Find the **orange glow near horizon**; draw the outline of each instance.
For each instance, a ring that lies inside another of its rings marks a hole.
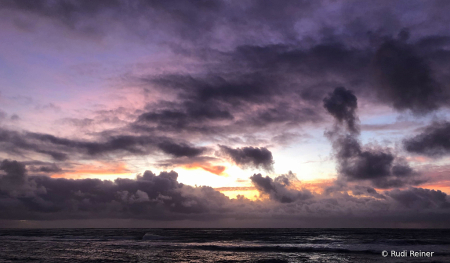
[[[444,185],[442,184],[433,184],[433,183],[421,185],[420,187],[423,188],[431,190],[439,190],[449,195],[450,195],[450,181],[446,181]]]
[[[252,187],[219,187],[214,189],[225,195],[231,199],[236,199],[239,194],[251,200],[266,199],[260,195],[259,191],[255,187],[251,186]],[[316,194],[322,194],[325,188],[333,185],[334,180],[328,179],[317,179],[319,180],[302,181],[304,182],[296,181],[292,182],[287,189],[300,190],[308,190]]]
[[[260,195],[258,190],[254,187],[221,187],[219,188],[215,188],[215,189],[231,199],[236,199],[238,195],[241,195],[248,199],[253,200],[261,199],[259,198],[259,194]]]
[[[221,176],[226,176],[228,175],[223,172],[226,170],[226,167],[221,165],[212,165],[208,163],[202,163],[204,164],[198,163],[191,163],[193,164],[189,164],[182,166],[185,169],[189,169],[187,170],[194,169],[202,169],[213,174]]]
[[[68,170],[61,173],[54,174],[50,177],[55,178],[80,179],[93,178],[97,179],[108,180],[113,180],[119,177],[124,178],[135,178],[136,173],[128,169],[126,163],[111,164],[103,162],[99,162],[96,164],[84,164],[80,166],[73,170]]]
[[[251,200],[255,200],[263,198],[257,190],[253,186],[249,186],[249,182],[243,183],[233,183],[234,179],[229,177],[225,172],[229,167],[221,165],[213,165],[209,163],[194,163],[180,166],[180,168],[186,171],[199,169],[207,172],[199,173],[200,179],[194,177],[205,183],[205,185],[211,186],[233,200],[239,195],[241,195]],[[97,162],[90,164],[80,164],[71,170],[65,170],[62,172],[53,174],[51,178],[82,179],[88,178],[106,180],[114,180],[117,178],[125,178],[134,179],[138,172],[129,169],[127,164],[123,162],[113,164],[106,162]],[[324,190],[329,187],[334,185],[336,179],[317,179],[313,180],[292,181],[288,188],[298,190],[306,189],[316,194],[323,194]],[[427,183],[415,187],[419,187],[434,190],[439,190],[450,195],[450,180],[442,180]],[[188,185],[193,185],[198,184],[189,174],[189,177],[183,178],[182,182]],[[391,190],[392,189],[382,189],[374,188],[380,193]],[[213,174],[220,177],[207,177],[208,173]],[[192,178],[187,181],[186,178]]]
[[[301,190],[303,189],[311,191],[312,193],[321,194],[324,192],[324,189],[333,185],[335,181],[335,179],[316,179],[318,180],[299,181],[295,181],[291,182],[291,184],[288,188],[290,189]]]

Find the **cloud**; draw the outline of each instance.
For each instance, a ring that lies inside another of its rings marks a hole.
[[[203,155],[199,156],[187,157],[188,156],[177,157],[169,159],[165,159],[161,160],[157,163],[161,168],[168,169],[175,167],[181,167],[187,169],[195,169],[199,168],[209,172],[216,175],[224,175],[224,171],[227,170],[225,166],[218,164],[224,161],[220,159],[215,157]]]
[[[43,143],[47,143],[51,145],[67,147],[69,149],[78,150],[85,153],[89,155],[97,155],[117,151],[125,151],[131,153],[137,154],[141,154],[145,153],[145,146],[151,145],[155,143],[153,138],[149,136],[130,136],[126,135],[112,136],[106,140],[102,142],[94,142],[78,140],[73,140],[59,137],[48,134],[34,133],[27,133],[26,136],[30,138],[35,139]]]
[[[17,114],[13,114],[13,116],[12,114],[10,118],[12,121],[16,121],[20,120],[20,118]]]
[[[198,133],[204,136],[214,137],[219,134],[225,136],[246,134],[258,132],[263,127],[274,136],[281,135],[303,124],[314,124],[324,121],[318,101],[326,94],[326,88],[338,81],[336,76],[344,75],[356,83],[364,81],[364,66],[370,63],[371,54],[367,51],[350,48],[338,41],[330,43],[315,43],[307,47],[291,44],[266,45],[256,44],[238,45],[226,51],[220,51],[210,48],[200,49],[192,48],[179,52],[202,65],[208,64],[198,72],[189,73],[179,72],[129,77],[131,82],[157,92],[166,93],[169,89],[174,98],[170,102],[160,101],[148,105],[146,110],[132,126],[141,132],[149,129],[153,131],[170,132],[176,134],[183,133],[191,137]]]
[[[0,9],[24,13],[48,20],[73,34],[80,34],[85,37],[96,38],[102,37],[109,31],[107,25],[114,25],[119,24],[135,35],[150,31],[168,37],[173,34],[186,41],[195,42],[201,40],[206,41],[212,38],[211,34],[204,34],[205,31],[213,30],[219,22],[215,18],[219,15],[225,15],[220,7],[224,5],[223,1],[186,3],[175,1],[160,2],[148,1],[135,1],[131,4],[118,0],[101,0],[94,2],[87,0],[82,0],[74,2],[66,0],[55,2],[48,0],[38,0],[31,3],[27,1],[7,1],[1,4]],[[27,19],[18,24],[18,28],[29,29],[34,29]],[[145,39],[147,36],[139,36]],[[142,23],[137,23],[140,19]]]
[[[379,199],[385,199],[387,198],[385,195],[378,193],[375,189],[371,187],[363,186],[355,185],[357,186],[353,186],[352,193],[353,195],[360,196],[366,195]]]
[[[391,153],[388,149],[384,149],[380,147],[362,147],[357,139],[350,135],[346,136],[341,136],[333,141],[333,147],[338,164],[338,171],[347,181],[369,181],[375,186],[379,188],[388,188],[399,187],[410,184],[417,184],[423,182],[419,180],[412,180],[417,174],[405,161]]]
[[[7,174],[2,177],[2,181],[7,184],[9,184],[18,185],[23,183],[25,179],[26,175],[26,170],[25,165],[16,161],[3,160],[0,164],[0,170],[3,170]]]
[[[51,156],[54,160],[59,161],[65,161],[69,159],[69,158],[68,154],[51,150],[46,150],[36,149],[36,152],[44,154]]]
[[[49,173],[51,174],[56,173],[60,173],[64,170],[57,165],[53,163],[53,164],[46,165],[42,165],[38,167],[32,166],[28,169],[32,172],[45,173]]]
[[[403,143],[405,148],[408,152],[426,155],[432,157],[441,157],[450,154],[450,123],[447,122],[439,123],[436,122],[426,127],[422,133],[411,138],[404,140]]]
[[[66,124],[68,123],[76,127],[82,128],[86,128],[90,126],[94,123],[94,119],[86,118],[81,119],[71,118],[65,118],[60,121],[60,122],[64,124]]]
[[[263,195],[267,195],[269,199],[252,201],[240,196],[232,200],[210,187],[192,187],[178,182],[178,174],[173,171],[156,174],[149,171],[137,175],[135,179],[127,179],[119,178],[113,181],[94,179],[86,179],[70,180],[61,178],[57,179],[45,176],[29,176],[25,164],[15,161],[5,160],[1,163],[0,182],[0,207],[3,212],[0,216],[2,220],[41,220],[121,219],[160,220],[190,220],[216,222],[227,218],[247,222],[278,218],[285,220],[324,220],[325,225],[337,220],[368,219],[376,216],[387,221],[382,226],[391,226],[400,222],[404,222],[405,218],[420,218],[421,223],[427,226],[445,223],[450,211],[449,196],[439,191],[417,188],[387,191],[380,193],[370,187],[354,186],[332,192],[327,195],[312,194],[307,190],[296,190],[291,187],[297,179],[291,172],[273,179],[257,174],[250,177],[255,188]],[[355,196],[350,196],[346,192],[350,188]],[[280,221],[274,220],[272,226]]]
[[[217,175],[223,175],[223,174],[226,169],[226,167],[221,165],[200,164],[199,164],[194,163],[194,164],[186,166],[189,168],[193,168],[197,166],[204,170],[214,174]]]
[[[147,105],[145,110],[129,128],[133,131],[144,133],[149,132],[171,134],[178,136],[180,134],[192,138],[198,137],[215,139],[218,135],[227,137],[234,134],[240,135],[258,132],[263,127],[274,136],[285,133],[300,124],[320,122],[322,119],[314,104],[299,103],[299,95],[292,94],[292,84],[278,83],[282,79],[288,79],[284,73],[249,73],[247,68],[237,69],[233,61],[218,61],[220,66],[208,70],[206,75],[165,74],[138,78],[138,82],[145,86],[158,92],[166,92],[170,90],[175,97],[170,101],[159,101]],[[281,74],[279,79],[276,75]]]
[[[79,25],[81,20],[86,16],[93,16],[98,14],[107,10],[111,11],[113,7],[119,7],[120,1],[112,0],[113,1],[102,0],[94,2],[86,0],[76,1],[78,2],[66,1],[55,2],[44,0],[39,0],[30,2],[25,0],[13,1],[6,0],[0,7],[0,9],[15,10],[21,11],[25,13],[32,14],[57,21],[59,25],[62,25],[71,30],[82,33],[87,35],[100,34],[94,27],[85,25],[84,27]],[[27,29],[33,26],[27,25]]]
[[[274,180],[268,176],[264,177],[260,174],[255,174],[252,176],[250,178],[252,182],[255,187],[260,193],[269,195],[270,199],[283,203],[290,203],[295,201],[308,199],[314,196],[307,190],[301,190],[303,191],[289,189],[286,187],[290,185],[290,180],[296,180],[296,176],[291,173],[287,175],[283,175],[275,178]]]
[[[153,127],[152,125],[156,125],[157,130],[166,131],[181,132],[185,130],[193,130],[198,129],[198,126],[212,121],[224,121],[233,120],[234,118],[227,108],[214,103],[209,103],[187,100],[179,104],[170,103],[161,109],[154,109],[141,114],[134,123],[135,127],[139,127],[139,125],[149,125]]]
[[[412,184],[413,185],[422,183],[424,182],[413,178],[419,174],[413,170],[405,160],[396,156],[388,149],[380,147],[362,147],[357,137],[360,129],[355,111],[357,107],[357,99],[355,95],[344,88],[340,87],[335,89],[333,93],[329,94],[324,100],[324,106],[335,119],[339,123],[345,122],[344,130],[337,128],[331,131],[326,132],[326,136],[331,140],[336,159],[338,163],[337,168],[341,176],[347,181],[368,181],[378,188],[388,188],[399,187]]]
[[[415,52],[413,46],[394,40],[390,40],[381,45],[374,56],[373,64],[380,83],[377,87],[380,99],[385,100],[391,103],[393,107],[399,110],[404,110],[408,109],[417,114],[424,114],[437,109],[441,106],[445,105],[444,94],[441,86],[433,78],[432,70],[428,63]]]
[[[359,132],[359,128],[356,123],[358,120],[355,113],[357,106],[357,100],[356,96],[352,92],[348,90],[343,87],[337,87],[333,92],[328,94],[328,96],[323,99],[324,106],[331,115],[340,123],[344,122],[349,130],[355,133]]]
[[[320,76],[329,78],[336,74],[354,77],[356,72],[362,73],[362,67],[370,61],[371,54],[364,49],[358,50],[347,46],[338,39],[329,42],[325,41],[315,42],[307,46],[285,44],[249,45],[243,45],[236,47],[235,51],[229,54],[232,59],[241,63],[237,66],[245,65],[247,70],[251,69],[269,74],[274,72],[277,76],[282,75],[289,75],[302,74],[307,79]],[[320,100],[323,95],[319,97],[313,91],[325,92],[318,86],[314,89],[304,89],[312,93],[303,93],[305,99],[308,98]],[[290,87],[282,87],[286,90]]]
[[[157,144],[157,145],[164,153],[172,155],[176,157],[192,157],[197,156],[203,153],[205,149],[203,148],[197,148],[189,146],[185,144],[177,144],[172,142],[166,141],[162,142]]]
[[[273,163],[274,163],[272,154],[267,148],[261,147],[260,148],[256,147],[246,147],[238,148],[234,149],[223,145],[219,145],[221,152],[231,159],[235,164],[243,168],[250,167],[258,169],[259,168],[269,171],[273,170]]]
[[[250,125],[256,127],[269,127],[273,124],[283,127],[283,125],[287,131],[291,127],[295,127],[302,123],[310,123],[319,122],[323,119],[321,117],[313,107],[306,106],[300,107],[293,105],[286,101],[287,102],[264,108],[247,117],[248,118],[240,123],[243,125]],[[282,136],[281,134],[278,136]]]
[[[119,21],[131,31],[138,35],[145,29],[163,36],[170,34],[175,35],[186,42],[192,42],[202,46],[205,42],[218,41],[222,39],[214,33],[220,28],[238,35],[228,37],[243,37],[262,38],[256,34],[250,31],[256,27],[264,27],[279,37],[292,40],[297,34],[293,21],[298,19],[299,14],[306,14],[313,4],[301,1],[286,1],[275,6],[270,2],[265,1],[261,2],[244,1],[243,6],[235,6],[225,1],[202,1],[190,2],[168,1],[163,2],[139,0],[130,4],[124,1],[112,0],[99,0],[94,3],[88,0],[82,0],[74,2],[65,0],[56,2],[48,0],[38,0],[31,3],[25,0],[12,1],[6,0],[0,7],[6,9],[31,14],[51,20],[56,24],[64,27],[69,31],[91,35],[101,35],[106,29],[95,27],[95,23],[99,17],[105,19],[108,24]],[[220,22],[215,18],[221,17]],[[141,24],[135,22],[141,20]]]
[[[274,179],[274,182],[279,183],[285,186],[289,186],[291,183],[292,182],[297,182],[299,181],[295,174],[291,171],[290,170],[287,174],[283,174],[278,176]]]
[[[4,212],[10,210],[11,214],[2,213],[2,218],[53,218],[57,212],[56,218],[105,217],[126,217],[154,219],[159,217],[170,218],[170,214],[186,214],[184,215],[203,213],[226,212],[228,198],[209,187],[200,187],[196,188],[184,185],[177,181],[178,174],[174,172],[161,172],[158,176],[149,171],[137,176],[135,180],[125,179],[118,179],[114,181],[104,181],[97,179],[81,179],[77,180],[55,179],[43,176],[26,176],[25,165],[15,161],[4,160],[1,164],[0,168],[6,171],[6,175],[0,177],[2,196],[0,200],[0,206]]]
[[[170,138],[145,135],[111,135],[103,134],[102,138],[97,141],[93,141],[70,139],[59,137],[49,134],[26,132],[19,132],[2,129],[0,129],[0,142],[5,146],[4,150],[8,151],[11,149],[16,152],[22,150],[32,151],[50,156],[55,160],[60,161],[64,161],[68,160],[70,155],[80,155],[89,158],[111,153],[120,153],[128,155],[140,155],[153,154],[159,151],[175,157],[192,157],[197,156],[204,152],[206,148],[198,148],[187,144],[183,142],[176,142]]]
[[[180,105],[183,107],[186,115],[192,118],[198,118],[199,120],[210,119],[233,119],[232,114],[226,113],[235,107],[239,107],[239,103],[260,103],[266,101],[277,92],[278,88],[274,83],[274,79],[270,79],[265,75],[258,73],[247,73],[245,69],[241,72],[236,72],[236,69],[226,75],[227,68],[233,66],[233,63],[227,64],[228,61],[223,61],[218,68],[210,69],[206,76],[202,75],[201,76],[180,74],[168,74],[153,76],[149,76],[140,80],[141,82],[150,84],[164,90],[170,89],[176,94],[181,101]]]
[[[393,130],[400,130],[402,131],[416,127],[422,124],[421,122],[411,121],[398,121],[394,123],[382,124],[365,124],[361,125],[362,130],[367,131],[374,131]]]
[[[356,93],[365,102],[388,104],[401,111],[409,109],[418,114],[424,114],[444,106],[447,99],[445,87],[439,84],[446,79],[443,72],[430,70],[438,67],[421,57],[429,52],[445,52],[445,46],[436,44],[433,50],[422,42],[426,40],[420,35],[416,36],[417,41],[408,43],[406,38],[396,40],[391,36],[365,31],[365,39],[374,38],[372,42],[358,45],[338,34],[321,32],[316,35],[317,39],[302,45],[296,42],[266,43],[249,43],[232,45],[224,51],[210,46],[201,48],[187,47],[174,48],[180,56],[191,59],[203,67],[197,71],[179,71],[128,77],[131,81],[135,81],[147,89],[165,93],[169,90],[172,97],[170,103],[159,101],[148,105],[145,111],[132,126],[141,133],[146,130],[184,134],[189,137],[202,136],[214,137],[219,134],[226,137],[236,135],[255,133],[263,127],[275,137],[302,125],[320,123],[324,121],[319,101],[324,98],[325,109],[353,132],[357,132],[358,126]],[[339,88],[327,95],[327,89],[345,84],[352,89]],[[375,70],[379,82],[375,83],[372,78]],[[353,32],[354,28],[346,28],[350,34],[363,32]],[[395,59],[384,53],[394,54]],[[379,100],[373,99],[375,92]],[[414,76],[409,80],[407,76]]]
[[[433,190],[418,188],[411,188],[404,190],[400,190],[396,189],[385,193],[392,198],[406,207],[414,209],[420,209],[441,208],[446,209],[450,208],[450,203],[447,195],[439,190]]]

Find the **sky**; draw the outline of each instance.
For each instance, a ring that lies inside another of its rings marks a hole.
[[[450,1],[213,1],[35,0],[0,0],[0,212],[0,224],[4,227],[426,227],[450,227],[450,16]]]

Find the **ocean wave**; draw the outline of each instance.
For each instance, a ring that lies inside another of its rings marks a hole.
[[[400,248],[400,247],[388,249],[387,247],[374,245],[368,246],[349,245],[344,247],[328,246],[317,246],[313,244],[300,246],[290,245],[274,245],[270,246],[264,245],[245,245],[239,244],[233,245],[227,244],[223,245],[215,244],[192,244],[186,245],[178,245],[177,248],[193,249],[215,251],[245,252],[274,252],[297,253],[312,253],[316,252],[323,253],[370,254],[380,255],[383,250],[393,250],[397,251],[408,250],[420,250],[425,251],[428,249],[415,246]],[[441,248],[434,246],[428,251],[434,251],[439,255],[450,255],[450,251],[443,246]]]
[[[142,240],[164,240],[169,238],[166,236],[162,236],[151,233],[146,233],[142,238]]]
[[[344,253],[351,253],[380,254],[382,251],[372,250],[354,250],[346,248],[326,247],[311,247],[303,246],[305,247],[285,246],[229,246],[207,245],[196,245],[194,246],[189,246],[186,248],[192,248],[205,250],[218,251],[248,252],[310,252],[321,252]]]
[[[126,240],[139,240],[139,237],[131,236],[82,236],[69,235],[65,236],[0,236],[0,240],[19,241],[24,241],[45,242],[49,242],[56,241],[54,242],[75,241],[103,241]]]

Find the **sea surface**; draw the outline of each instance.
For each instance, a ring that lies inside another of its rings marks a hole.
[[[358,263],[371,262],[450,262],[450,230],[436,229],[0,229],[0,262],[44,262],[48,263],[79,262],[354,262]],[[410,257],[410,250],[426,252],[434,252],[433,257]],[[401,252],[407,250],[407,257],[391,257],[391,251]],[[382,257],[382,250],[387,250],[388,257]]]

